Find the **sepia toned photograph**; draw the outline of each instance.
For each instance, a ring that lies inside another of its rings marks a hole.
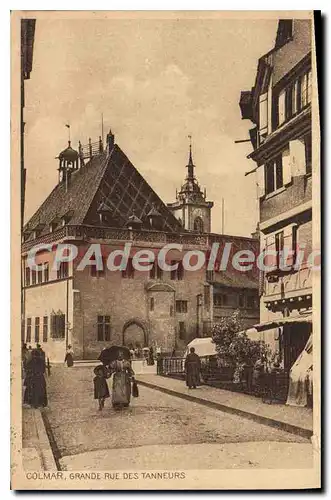
[[[107,11],[13,11],[11,17],[11,199],[12,203],[11,460],[11,488],[17,490],[87,489],[104,490],[216,490],[303,489],[320,487],[320,265],[320,143],[318,82],[314,12],[166,11],[125,12]]]

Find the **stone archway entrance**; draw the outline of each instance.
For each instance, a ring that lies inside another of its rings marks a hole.
[[[122,333],[123,345],[132,348],[140,348],[147,347],[147,342],[148,342],[146,329],[142,323],[137,320],[133,319],[128,321],[124,324]]]

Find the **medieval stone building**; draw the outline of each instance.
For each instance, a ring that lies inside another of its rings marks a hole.
[[[115,142],[110,131],[105,149],[101,141],[80,146],[76,152],[70,145],[58,156],[59,182],[24,228],[22,245],[23,285],[23,315],[24,319],[22,340],[28,343],[41,343],[52,361],[62,361],[67,344],[73,345],[76,358],[95,359],[103,348],[112,344],[123,344],[134,347],[153,346],[168,352],[185,347],[188,341],[197,336],[210,335],[210,328],[213,321],[240,308],[246,326],[253,325],[258,319],[257,277],[255,272],[235,273],[229,268],[222,272],[206,271],[206,264],[195,270],[186,270],[183,265],[183,255],[190,251],[200,250],[207,255],[213,243],[218,242],[221,250],[227,242],[233,243],[232,253],[244,248],[258,252],[258,240],[214,234],[210,233],[210,216],[211,202],[206,202],[194,179],[192,157],[190,153],[188,179],[183,187],[178,210],[183,210],[184,216],[180,221],[176,212],[165,205]],[[179,264],[176,270],[163,270],[156,262],[147,269],[137,270],[134,265],[135,254],[141,251],[158,256],[164,245],[182,245],[182,249],[171,248],[167,255],[168,265]],[[111,252],[123,250],[125,244],[131,244],[126,269],[109,270],[105,264]],[[76,245],[78,256],[73,260],[54,267],[55,256],[60,244]],[[80,263],[93,244],[101,245],[101,268],[97,263],[80,270]],[[37,245],[45,245],[36,253],[36,262],[43,265],[43,269],[32,269],[28,262],[29,252]],[[203,223],[197,228],[197,217],[201,217]],[[202,211],[194,219],[194,209]],[[190,190],[196,193],[194,205]]]

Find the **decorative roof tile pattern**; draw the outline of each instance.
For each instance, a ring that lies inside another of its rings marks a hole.
[[[133,213],[148,224],[147,216],[153,205],[157,208],[164,220],[164,230],[171,231],[181,230],[180,224],[162,201],[124,154],[116,144],[110,153],[104,152],[92,158],[86,165],[71,174],[67,189],[65,182],[57,185],[25,226],[23,232],[31,233],[43,224],[43,229],[39,235],[48,233],[50,224],[55,220],[60,221],[66,214],[70,213],[70,220],[67,216],[66,223],[74,225],[84,224],[100,225],[100,219],[98,213],[101,204],[107,205],[112,213],[111,221],[107,224],[116,227],[124,227],[128,219]]]
[[[101,181],[107,166],[106,154],[104,153],[95,157],[84,167],[72,173],[67,190],[64,182],[57,185],[25,226],[23,231],[27,230],[31,231],[35,229],[38,224],[44,224],[48,226],[57,218],[61,218],[69,212],[72,213],[70,224],[80,224],[82,223],[89,208]],[[44,229],[47,233],[48,227]]]

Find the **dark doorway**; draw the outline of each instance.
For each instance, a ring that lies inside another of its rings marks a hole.
[[[296,360],[304,348],[306,344],[311,333],[312,328],[310,323],[305,323],[296,323],[284,325],[283,331],[284,353],[284,367],[285,371],[289,371]]]
[[[132,320],[126,323],[123,328],[123,345],[128,346],[136,348],[144,348],[147,344],[146,332],[143,326],[140,322]]]

